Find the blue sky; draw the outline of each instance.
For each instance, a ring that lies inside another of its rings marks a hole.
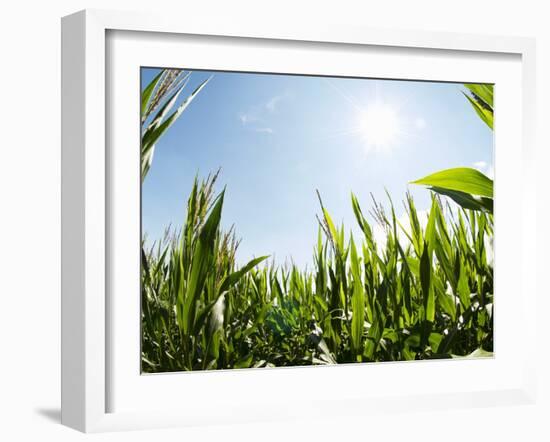
[[[413,194],[417,207],[422,210],[429,207],[429,191],[407,183],[441,169],[461,166],[476,167],[491,176],[493,167],[493,134],[477,116],[463,95],[460,84],[366,79],[353,79],[261,74],[193,71],[186,96],[201,82],[212,75],[212,79],[177,121],[157,143],[153,164],[142,187],[142,227],[150,242],[160,238],[168,225],[180,227],[185,215],[185,205],[195,174],[204,177],[222,167],[217,190],[227,187],[221,224],[227,229],[234,224],[241,242],[237,256],[240,263],[265,254],[275,256],[277,263],[291,258],[300,266],[311,265],[318,224],[314,216],[320,212],[315,190],[319,189],[325,205],[335,222],[357,235],[350,199],[351,190],[356,194],[365,214],[371,206],[370,194],[386,204],[385,188],[390,193],[400,217],[404,212],[402,204],[407,188]],[[142,68],[142,88],[158,73],[158,69]]]

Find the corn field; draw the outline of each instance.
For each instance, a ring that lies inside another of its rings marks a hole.
[[[215,194],[216,174],[201,182],[196,180],[187,204],[187,217],[182,230],[142,253],[142,371],[153,372],[308,365],[411,360],[487,354],[493,350],[493,278],[492,255],[493,215],[485,212],[462,209],[454,212],[434,193],[426,226],[422,226],[412,198],[408,194],[405,203],[410,220],[410,229],[398,223],[392,203],[390,213],[385,214],[381,204],[374,203],[372,214],[385,229],[386,240],[383,246],[376,244],[372,226],[367,220],[357,199],[351,194],[350,202],[362,234],[361,238],[346,237],[343,227],[336,226],[321,199],[317,243],[313,250],[313,271],[305,271],[293,266],[278,266],[266,257],[259,257],[238,268],[234,260],[238,244],[233,233],[220,230],[224,193]]]

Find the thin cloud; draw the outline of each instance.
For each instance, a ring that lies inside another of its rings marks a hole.
[[[290,94],[286,93],[284,94],[274,95],[266,101],[250,107],[247,111],[238,113],[239,120],[243,126],[249,126],[250,129],[258,133],[273,134],[274,130],[270,127],[264,125],[271,114],[275,113],[283,100],[287,98]],[[263,123],[263,126],[259,125]]]
[[[241,113],[239,114],[239,118],[242,124],[245,125],[249,124],[253,122],[258,121],[258,117],[254,114],[251,112],[247,112],[249,113]]]
[[[272,128],[268,127],[263,127],[261,128],[257,128],[256,127],[255,132],[269,134],[273,134],[274,132]]]
[[[275,111],[278,104],[284,97],[283,95],[278,95],[271,98],[271,99],[266,102],[265,107],[268,111],[273,112]]]

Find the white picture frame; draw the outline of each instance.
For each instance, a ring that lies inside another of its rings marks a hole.
[[[289,25],[239,22],[221,23],[214,21],[194,20],[184,24],[170,17],[95,10],[86,10],[63,18],[62,25],[62,380],[62,423],[84,432],[194,425],[207,425],[214,416],[217,422],[244,422],[341,414],[368,414],[374,410],[434,409],[505,404],[533,403],[535,395],[535,368],[530,357],[536,325],[524,316],[520,317],[525,345],[513,367],[506,361],[500,368],[510,370],[507,382],[495,382],[485,389],[477,385],[452,391],[437,387],[423,394],[413,390],[405,393],[377,391],[375,395],[360,389],[354,394],[336,393],[326,399],[312,398],[304,408],[304,403],[271,405],[241,398],[225,404],[215,416],[205,413],[204,407],[135,408],[113,407],[109,399],[116,386],[112,381],[115,372],[112,340],[114,316],[109,291],[111,284],[107,269],[110,246],[117,231],[109,225],[115,201],[109,181],[111,135],[105,122],[113,117],[109,104],[109,57],[118,54],[109,50],[108,37],[114,33],[139,33],[143,36],[179,38],[215,36],[223,41],[243,40],[287,45],[335,45],[339,48],[373,47],[382,52],[398,48],[402,51],[427,50],[435,58],[450,54],[469,54],[480,59],[497,53],[519,59],[521,122],[515,133],[520,144],[510,161],[521,159],[523,184],[517,195],[521,200],[522,210],[516,221],[521,224],[521,244],[517,246],[522,258],[521,275],[528,271],[527,258],[535,255],[536,196],[534,183],[535,147],[534,140],[535,48],[533,39],[408,31],[395,31],[312,25],[293,27]],[[236,390],[280,385],[284,382],[293,382],[306,388],[313,371],[277,370],[267,375],[246,370],[235,373],[193,373],[193,381],[212,392],[230,380]],[[521,311],[537,303],[534,279],[521,277],[514,282],[521,292],[514,307]],[[334,377],[335,370],[348,379],[358,378],[368,364],[321,369],[326,377]],[[479,361],[444,361],[450,373],[480,369]],[[370,374],[383,377],[385,372],[402,370],[398,364],[371,364]],[[160,376],[163,389],[179,388],[170,376]],[[437,370],[436,362],[414,364],[418,369]],[[506,253],[505,247],[499,250],[497,241],[496,259]],[[504,322],[499,325],[505,331],[511,327]],[[128,384],[127,391],[138,384]],[[514,278],[501,272],[503,278]]]

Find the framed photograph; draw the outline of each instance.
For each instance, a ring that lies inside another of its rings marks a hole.
[[[183,25],[169,17],[85,10],[63,19],[62,154],[62,423],[85,432],[346,415],[367,415],[372,412],[532,403],[536,381],[531,358],[535,325],[525,311],[537,302],[535,282],[527,276],[535,242],[534,142],[534,42],[530,39],[347,28],[196,21]]]

